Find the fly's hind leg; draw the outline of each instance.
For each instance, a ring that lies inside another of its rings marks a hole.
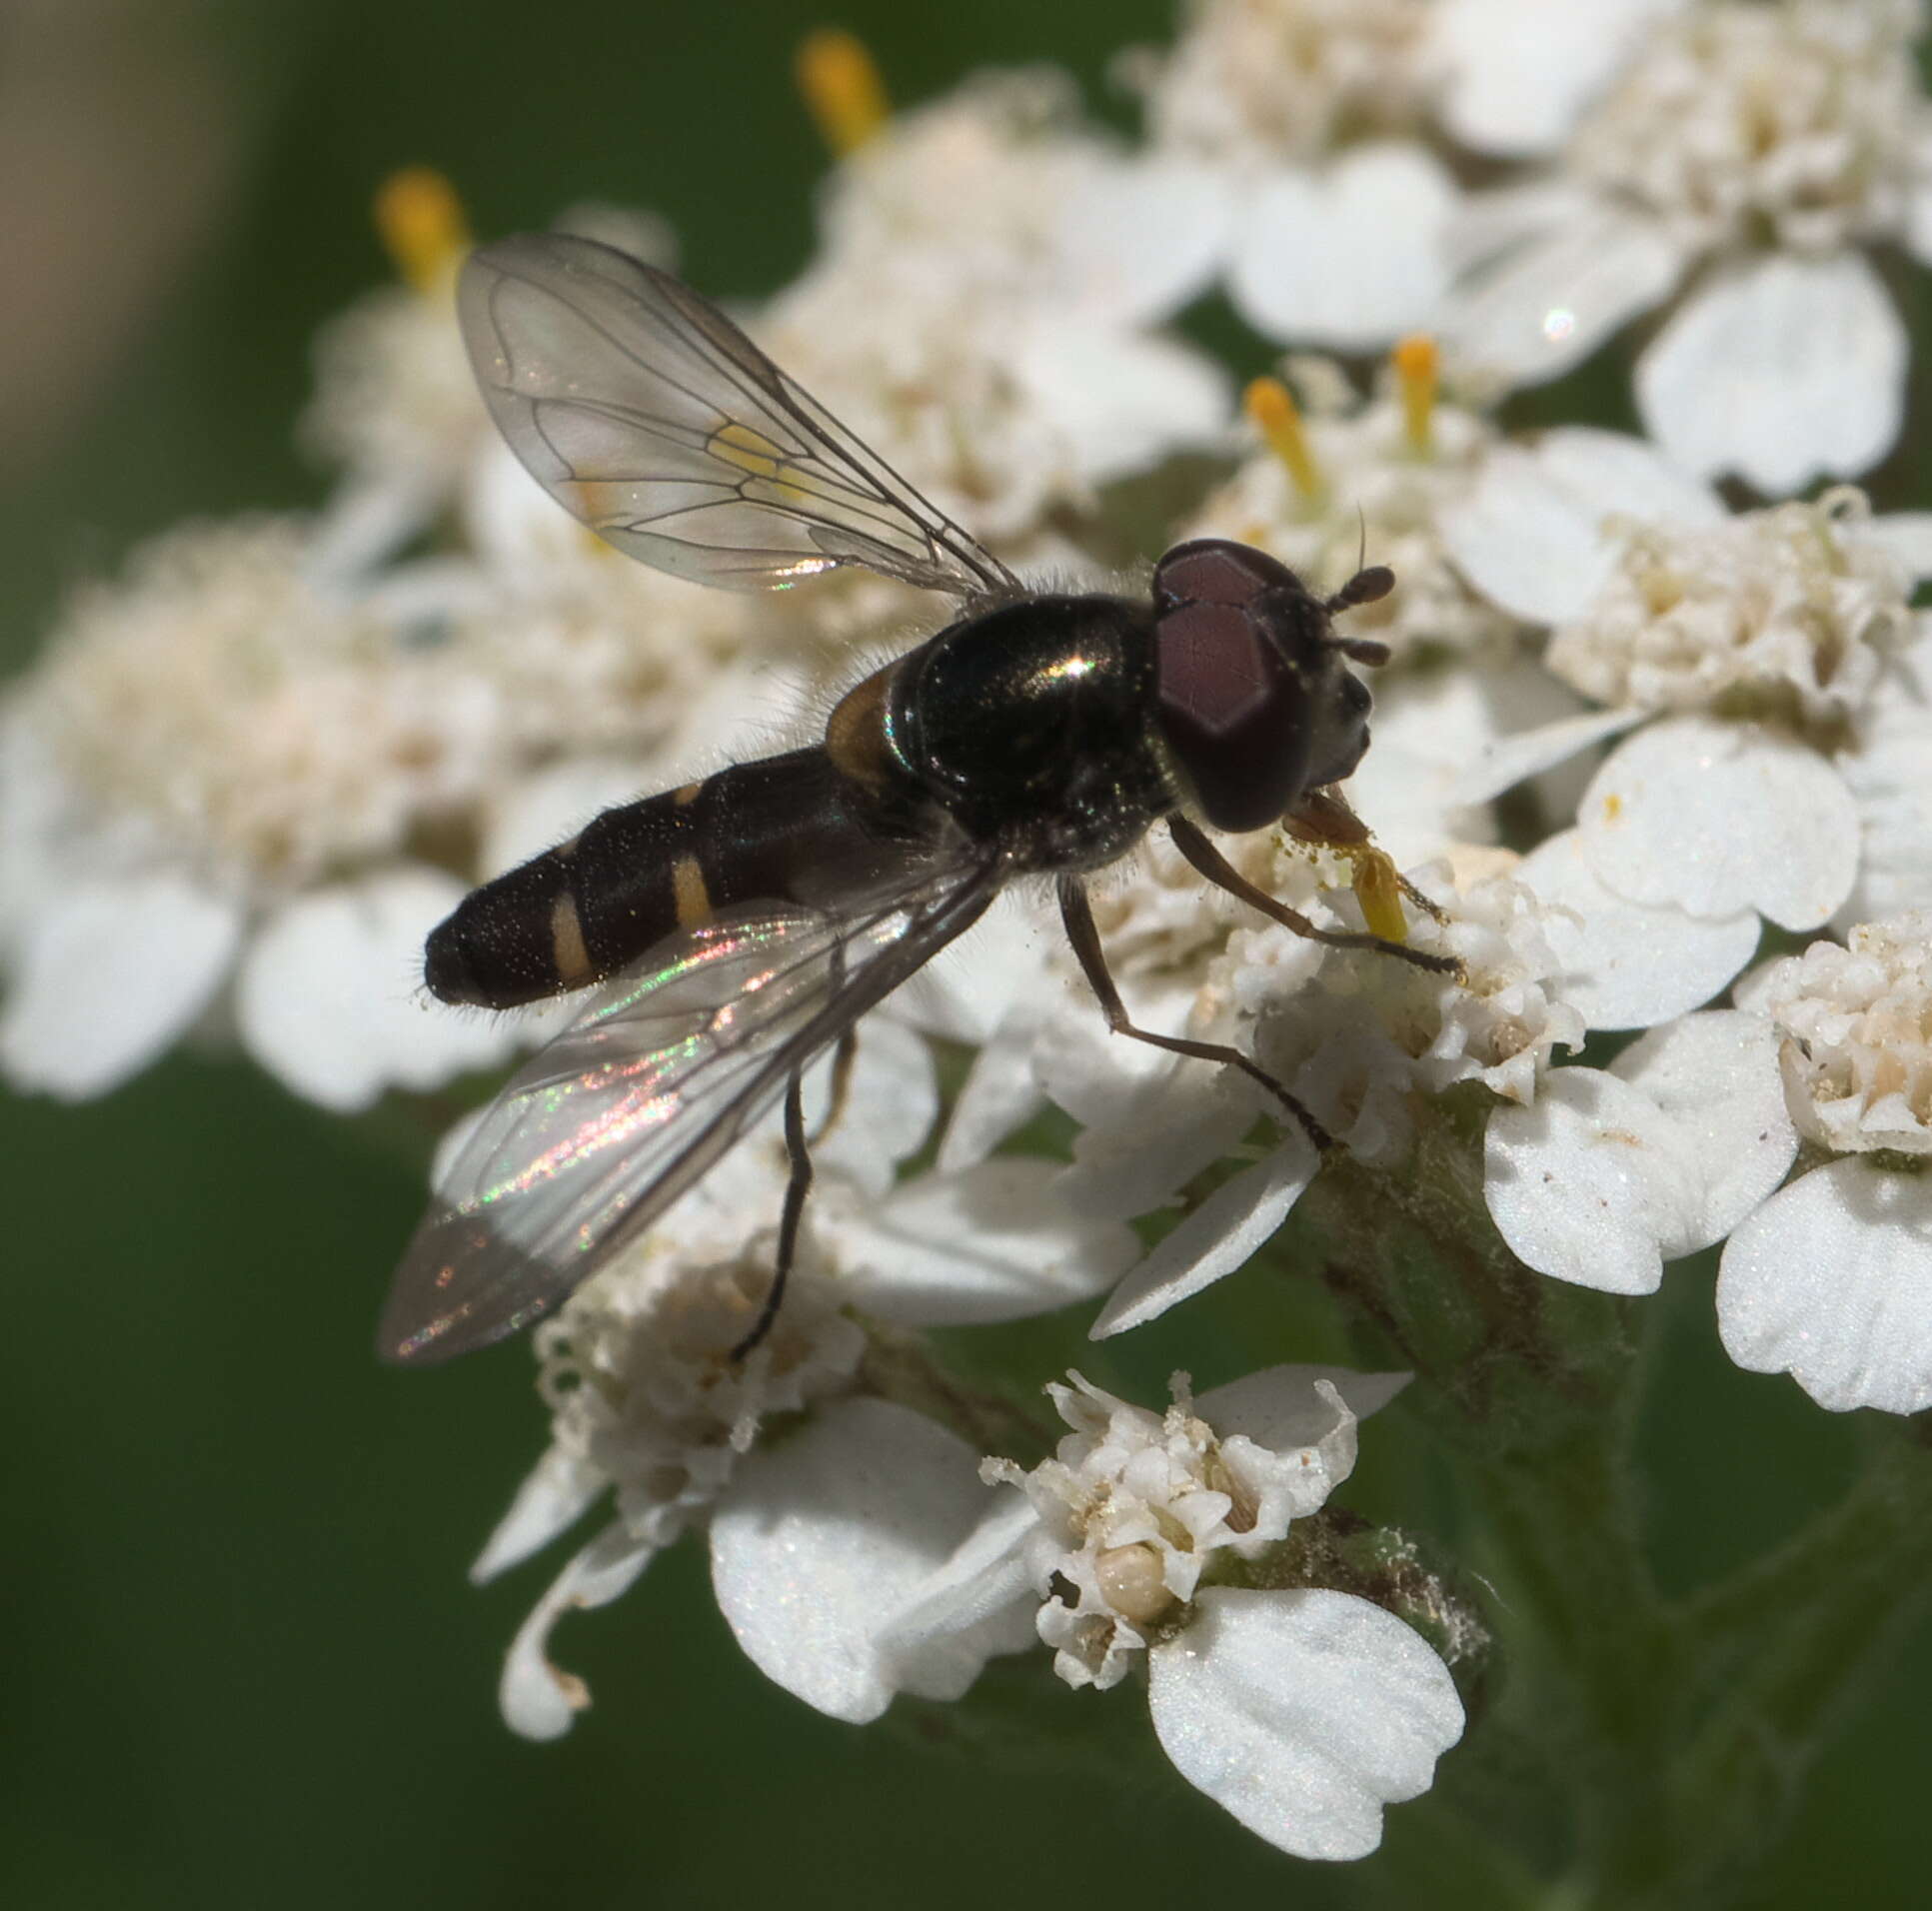
[[[1415,966],[1462,978],[1462,964],[1456,956],[1424,953],[1381,935],[1323,930],[1306,917],[1247,881],[1225,860],[1201,830],[1177,815],[1168,820],[1169,835],[1182,855],[1205,879],[1303,938],[1332,947],[1370,950],[1395,956]],[[1434,905],[1421,900],[1430,915],[1440,917]]]
[[[744,1360],[768,1335],[778,1315],[795,1257],[805,1204],[814,1176],[804,1118],[802,1076],[796,1069],[790,1077],[785,1098],[784,1128],[790,1171],[783,1207],[773,1276],[754,1326],[731,1348],[728,1358],[734,1365]]]
[[[826,1109],[810,1140],[814,1146],[823,1141],[841,1118],[848,1103],[857,1048],[857,1028],[848,1028],[838,1041],[833,1058],[830,1092]]]
[[[1263,1087],[1282,1104],[1319,1150],[1334,1146],[1333,1137],[1289,1089],[1247,1055],[1231,1045],[1166,1035],[1144,1029],[1132,1023],[1108,969],[1083,884],[1075,877],[1062,877],[1058,885],[1058,900],[1062,921],[1081,969],[1099,1001],[1109,1029],[1170,1052],[1234,1066]]]

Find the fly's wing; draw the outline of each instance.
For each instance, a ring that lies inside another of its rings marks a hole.
[[[472,364],[497,425],[518,457],[559,503],[616,547],[651,566],[697,582],[742,589],[777,588],[852,563],[912,584],[967,598],[1017,588],[1009,572],[909,485],[778,368],[720,311],[671,276],[600,243],[570,234],[514,236],[472,254],[462,269],[458,310]]]
[[[846,917],[790,907],[740,912],[684,934],[650,954],[575,1023],[525,1066],[486,1112],[445,1177],[397,1272],[378,1337],[385,1358],[424,1365],[487,1344],[540,1317],[685,1193],[780,1096],[789,1078],[981,915],[1003,877],[989,861],[928,878],[921,886]]]

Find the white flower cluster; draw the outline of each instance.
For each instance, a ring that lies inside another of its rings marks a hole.
[[[1094,1339],[1142,1327],[1253,1259],[1332,1162],[1388,1192],[1459,1149],[1469,1221],[1538,1273],[1623,1295],[1654,1290],[1669,1260],[1721,1247],[1717,1329],[1739,1365],[1792,1375],[1824,1407],[1922,1411],[1932,1397],[1932,632],[1912,593],[1932,572],[1932,518],[1801,485],[1873,470],[1901,432],[1906,339],[1867,249],[1932,250],[1932,123],[1911,61],[1917,6],[1726,0],[1196,0],[1169,51],[1134,63],[1149,130],[1138,147],[1100,134],[1053,72],[982,76],[923,110],[890,117],[835,47],[830,118],[848,127],[807,272],[743,320],[774,358],[905,477],[1034,580],[1095,586],[1154,510],[1170,536],[1253,543],[1325,595],[1383,563],[1397,582],[1339,626],[1390,651],[1359,775],[1216,851],[1273,912],[1203,881],[1198,855],[1160,830],[1092,885],[1093,920],[1132,1023],[1209,1049],[1182,1055],[1108,1031],[1072,956],[1020,895],[866,1022],[845,1110],[821,1137],[789,1296],[768,1339],[732,1359],[767,1292],[790,1161],[770,1118],[535,1336],[551,1443],[476,1566],[480,1579],[516,1565],[610,1503],[516,1637],[502,1698],[518,1730],[556,1735],[589,1695],[547,1655],[560,1616],[616,1597],[681,1533],[703,1534],[723,1612],[761,1669],[837,1718],[964,1694],[989,1658],[1044,1641],[1068,1685],[1144,1681],[1157,1737],[1183,1775],[1283,1850],[1332,1859],[1372,1849],[1384,1804],[1419,1792],[1463,1719],[1445,1658],[1393,1610],[1295,1575],[1297,1532],[1353,1467],[1357,1424],[1400,1379],[1276,1366],[1151,1412],[1075,1377],[1048,1391],[1069,1432],[1027,1468],[1025,1414],[948,1373],[930,1335],[1076,1306]],[[383,215],[407,279],[329,333],[306,437],[341,473],[325,515],[175,531],[79,599],[0,719],[0,1068],[13,1084],[73,1096],[106,1091],[186,1034],[236,1042],[298,1092],[341,1111],[503,1061],[540,1023],[439,1012],[415,996],[423,935],[471,885],[570,835],[601,808],[755,754],[947,613],[904,585],[848,576],[766,601],[701,589],[616,558],[547,500],[488,429],[455,338],[450,286],[465,240],[446,192],[418,176]],[[1632,372],[1650,441],[1577,425],[1508,431],[1488,401],[1571,368],[1647,309],[1669,308]],[[1367,391],[1339,364],[1294,350],[1235,409],[1225,368],[1161,328],[1215,281],[1280,345],[1390,354]],[[1632,1034],[1604,1067],[1573,1059],[1592,1030]],[[968,1048],[946,1104],[932,1038]],[[1709,480],[1737,475],[1767,500],[1733,509]],[[1751,971],[1768,928],[1807,946]],[[666,259],[671,237],[648,223],[628,243]],[[1070,1122],[1070,1162],[1039,1149]]]
[[[1601,88],[1554,167],[1471,200],[1448,245],[1473,270],[1445,304],[1439,324],[1467,360],[1508,382],[1555,378],[1638,315],[1668,302],[1671,315],[1636,363],[1635,394],[1647,429],[1687,470],[1736,473],[1767,493],[1790,491],[1817,472],[1850,477],[1871,468],[1895,442],[1902,422],[1906,333],[1864,249],[1875,243],[1905,246],[1921,258],[1932,243],[1932,178],[1924,159],[1932,125],[1911,49],[1925,22],[1917,0],[1687,0],[1650,9],[1660,16]]]
[[[1918,911],[1889,923],[1854,927],[1844,945],[1816,943],[1803,956],[1774,962],[1738,991],[1741,1003],[1770,1017],[1783,1038],[1780,1051],[1790,1111],[1804,1137],[1840,1153],[1887,1149],[1915,1155],[1932,1153],[1932,912]]]
[[[1708,525],[1631,524],[1612,570],[1585,617],[1558,627],[1546,652],[1547,667],[1597,703],[1654,711],[1755,706],[1775,715],[1781,701],[1793,701],[1801,724],[1828,724],[1865,708],[1882,668],[1916,630],[1908,605],[1912,581],[1897,557],[1858,535],[1868,515],[1861,494],[1841,488],[1816,504],[1793,504]]]

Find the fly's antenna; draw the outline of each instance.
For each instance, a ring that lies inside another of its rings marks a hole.
[[[1395,583],[1394,573],[1386,566],[1366,566],[1365,561],[1366,531],[1364,515],[1358,505],[1358,559],[1355,574],[1335,593],[1323,601],[1321,608],[1331,616],[1359,605],[1379,601],[1393,590]],[[1391,654],[1388,646],[1373,640],[1331,636],[1329,641],[1353,662],[1368,666],[1379,666],[1388,663]]]

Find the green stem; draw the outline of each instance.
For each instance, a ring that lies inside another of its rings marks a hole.
[[[1862,1476],[1843,1500],[1777,1551],[1695,1602],[1684,1615],[1690,1662],[1697,1668],[1703,1723],[1676,1759],[1672,1886],[1676,1902],[1703,1895],[1767,1853],[1776,1830],[1785,1823],[1816,1755],[1923,1616],[1932,1595],[1932,1458],[1910,1425],[1882,1424]]]

